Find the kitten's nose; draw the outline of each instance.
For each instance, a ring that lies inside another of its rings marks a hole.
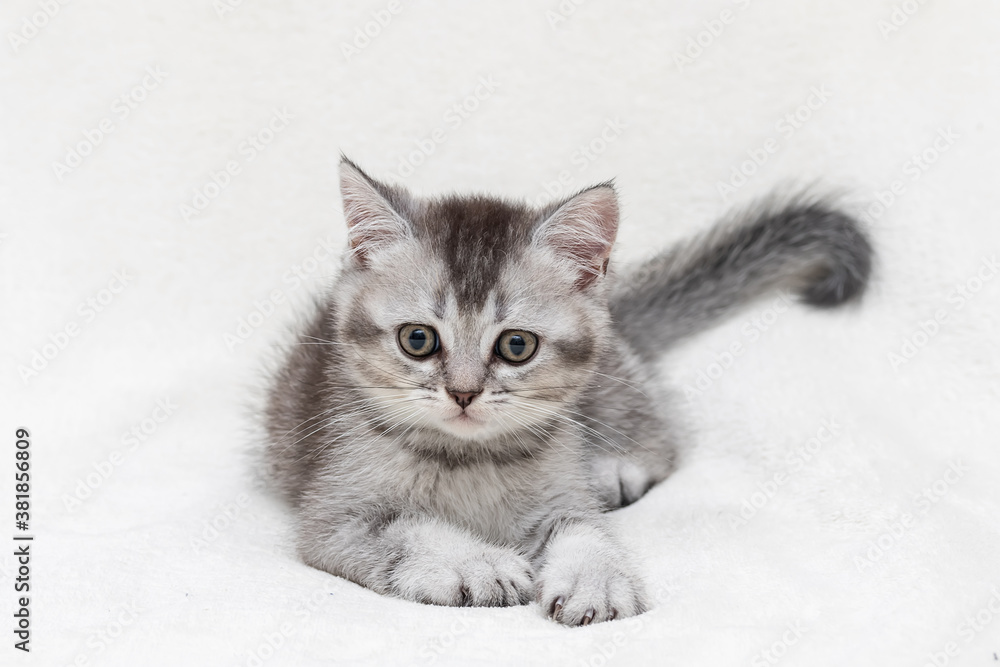
[[[468,392],[463,392],[451,390],[447,391],[454,399],[459,406],[464,409],[468,407],[475,397],[479,395],[482,391]]]

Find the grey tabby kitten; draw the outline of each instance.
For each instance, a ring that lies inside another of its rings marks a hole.
[[[646,608],[643,585],[603,513],[633,502],[672,471],[675,445],[664,396],[654,377],[653,363],[668,345],[713,323],[734,308],[776,288],[794,289],[809,304],[828,308],[860,296],[870,273],[872,248],[854,220],[820,202],[803,200],[781,207],[767,206],[621,274],[607,272],[619,220],[616,193],[610,184],[597,185],[543,210],[487,196],[449,196],[427,200],[373,179],[344,158],[340,178],[350,242],[341,273],[284,364],[269,393],[267,458],[278,485],[295,506],[300,553],[308,564],[388,595],[439,605],[508,606],[536,600],[551,618],[571,626],[640,614]]]

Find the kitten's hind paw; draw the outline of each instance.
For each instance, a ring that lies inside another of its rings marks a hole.
[[[602,456],[595,457],[592,466],[592,481],[595,491],[603,509],[608,511],[629,505],[641,498],[656,482],[650,472],[636,463],[619,456]]]

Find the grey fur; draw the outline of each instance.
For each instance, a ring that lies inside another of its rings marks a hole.
[[[862,296],[871,271],[873,250],[857,221],[820,199],[801,196],[786,199],[775,198],[756,205],[698,237],[652,259],[616,279],[610,302],[612,315],[620,331],[629,338],[633,348],[647,359],[654,358],[673,342],[706,328],[736,308],[772,290],[783,288],[799,292],[805,302],[818,307],[832,307]],[[647,334],[653,330],[659,331],[655,337]]]
[[[450,605],[514,605],[536,600],[553,619],[572,626],[638,614],[647,607],[642,583],[602,513],[635,501],[673,470],[676,435],[664,414],[668,402],[649,362],[671,342],[700,330],[765,291],[786,286],[798,289],[809,303],[828,307],[861,295],[871,266],[871,248],[855,221],[815,200],[762,208],[626,273],[605,275],[618,221],[617,201],[611,184],[598,185],[544,210],[485,196],[422,199],[375,181],[345,158],[341,173],[351,247],[329,297],[321,303],[272,385],[267,408],[268,461],[277,484],[295,508],[301,555],[307,563],[383,593],[421,602]],[[521,365],[507,364],[492,352],[498,332],[512,329],[534,332],[540,341],[535,357]],[[403,353],[395,333],[404,324],[431,325],[440,332],[441,350],[419,361]],[[467,408],[449,396],[449,392],[478,393]]]

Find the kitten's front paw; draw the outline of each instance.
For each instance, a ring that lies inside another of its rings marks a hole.
[[[524,557],[510,549],[487,546],[479,552],[457,557],[453,564],[424,554],[413,554],[397,567],[391,578],[394,591],[402,597],[424,603],[451,606],[514,606],[526,604],[532,599],[534,591],[531,566]]]
[[[546,564],[539,574],[537,588],[537,600],[551,619],[566,625],[583,625],[636,615],[645,611],[641,581],[628,571],[623,563],[614,561],[602,555],[584,553]]]

